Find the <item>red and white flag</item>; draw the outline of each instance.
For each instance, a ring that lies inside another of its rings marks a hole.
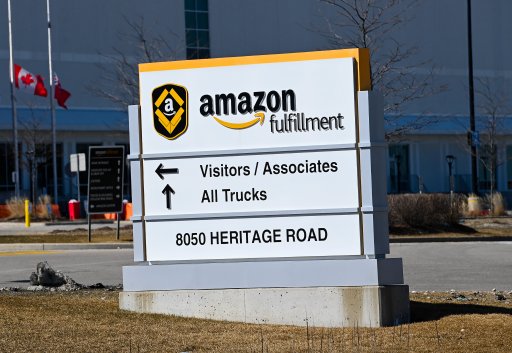
[[[34,75],[15,63],[14,66],[14,71],[15,87],[27,93],[45,97],[47,96],[47,91],[44,85],[43,78],[39,75]]]
[[[54,93],[54,97],[57,101],[58,105],[64,108],[65,109],[67,109],[67,106],[65,104],[68,98],[71,96],[70,92],[62,88],[61,83],[57,75],[55,73],[54,76],[54,89],[55,89]]]

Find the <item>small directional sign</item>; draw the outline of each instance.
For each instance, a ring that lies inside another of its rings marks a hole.
[[[111,147],[102,146],[98,147],[89,147],[89,172],[88,195],[89,203],[88,205],[89,213],[107,213],[122,212],[123,188],[122,189],[123,182],[124,160],[125,158],[123,146],[113,146]]]
[[[166,195],[166,208],[170,210],[171,208],[172,210],[171,201],[171,193],[175,195],[175,191],[167,184],[165,188],[162,191],[162,193]]]
[[[87,171],[86,170],[86,164],[85,153],[80,153],[78,154],[71,154],[70,157],[70,168],[71,172]]]
[[[359,201],[357,188],[341,186],[357,184],[357,154],[353,149],[342,151],[320,151],[296,153],[275,153],[267,155],[213,156],[192,158],[158,159],[144,161],[143,179],[146,183],[144,187],[145,211],[147,215],[165,216],[170,215],[174,216],[196,214],[233,213],[242,211],[261,212],[280,210],[316,210],[328,208],[339,208],[356,209]],[[176,193],[166,192],[164,188],[168,184]],[[167,195],[172,198],[172,212],[167,202]]]
[[[179,174],[179,169],[177,168],[164,168],[162,163],[161,162],[155,171],[159,177],[163,180],[164,178],[163,174]]]

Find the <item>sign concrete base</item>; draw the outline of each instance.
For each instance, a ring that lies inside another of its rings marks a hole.
[[[361,257],[346,257],[342,259],[296,259],[285,261],[263,261],[251,260],[236,262],[171,263],[152,264],[147,262],[131,266],[123,266],[123,282],[124,290],[128,292],[145,291],[202,290],[205,289],[254,288],[296,288],[319,287],[354,287],[399,285],[404,283],[403,279],[402,262],[401,258],[384,258],[372,259]]]
[[[280,324],[305,326],[307,321],[309,326],[324,327],[378,327],[402,324],[409,322],[409,290],[407,285],[387,285],[381,286],[288,288],[258,288],[207,290],[144,291],[132,292],[127,291],[120,293],[120,309],[143,313],[155,313],[207,319],[234,321],[248,323]]]

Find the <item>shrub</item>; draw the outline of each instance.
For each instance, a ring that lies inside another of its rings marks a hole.
[[[24,199],[14,197],[14,198],[9,199],[7,202],[7,206],[9,214],[8,219],[13,219],[20,218],[24,217]]]
[[[492,197],[493,211],[493,215],[496,216],[500,216],[505,215],[506,211],[506,206],[505,201],[501,193],[494,193]]]
[[[25,199],[13,197],[7,201],[7,219],[17,219],[25,217]],[[37,203],[35,209],[32,208],[31,216],[32,215],[36,217],[36,219],[51,219],[51,215],[48,211],[49,208],[51,208],[51,197],[47,195],[44,195],[39,198]]]
[[[47,195],[43,195],[39,197],[37,206],[36,207],[36,217],[40,218],[41,219],[49,219],[51,218],[51,214],[49,214],[48,209],[49,205],[51,208],[51,197]]]
[[[486,194],[483,198],[483,204],[485,209],[489,210],[489,215],[494,216],[500,216],[504,215],[506,210],[505,203],[504,199],[501,193],[497,192],[490,194]]]
[[[465,196],[457,194],[453,195],[453,203],[450,204],[450,194],[400,194],[398,195],[388,195],[389,219],[389,225],[392,227],[406,226],[413,227],[432,227],[453,225],[458,223],[461,216],[461,212]]]

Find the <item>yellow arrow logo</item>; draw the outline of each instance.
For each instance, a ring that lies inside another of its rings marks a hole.
[[[254,114],[256,118],[246,122],[239,123],[235,123],[224,121],[215,116],[212,117],[221,125],[231,129],[245,129],[251,127],[259,122],[261,126],[262,125],[264,121],[265,115],[263,112],[258,112]]]

